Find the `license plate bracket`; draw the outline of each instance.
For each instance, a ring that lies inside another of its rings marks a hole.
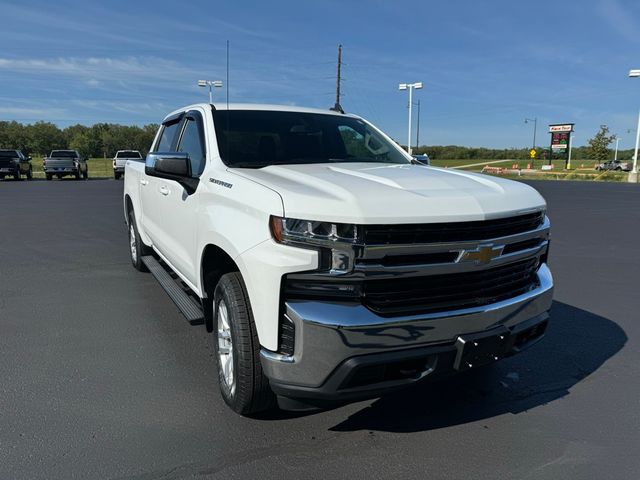
[[[463,371],[491,363],[505,356],[509,342],[510,330],[505,327],[499,327],[489,331],[466,335],[459,336],[455,343],[457,352],[454,363],[454,370]]]

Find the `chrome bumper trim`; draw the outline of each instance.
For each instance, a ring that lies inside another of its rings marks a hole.
[[[286,357],[262,349],[261,355],[264,371],[269,378],[281,383],[311,387],[320,386],[338,365],[347,359],[355,356],[453,342],[459,335],[484,331],[502,325],[512,329],[519,324],[536,319],[542,321],[547,318],[552,301],[553,289],[553,278],[547,266],[543,263],[537,273],[539,286],[525,294],[486,306],[445,312],[389,318],[381,317],[359,304],[312,301],[290,301],[286,303],[287,313],[294,323],[296,334],[294,356]]]

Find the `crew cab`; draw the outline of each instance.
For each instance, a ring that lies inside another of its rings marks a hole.
[[[131,262],[139,270],[150,270],[190,322],[200,318],[211,335],[222,397],[235,412],[248,415],[277,405],[286,409],[318,407],[373,397],[432,378],[479,367],[522,350],[542,339],[549,319],[554,284],[547,263],[550,225],[544,200],[535,189],[521,183],[463,171],[418,165],[385,134],[357,115],[291,106],[196,104],[171,112],[162,122],[145,163],[127,162],[124,186],[124,216],[128,226]]]
[[[76,150],[53,150],[48,157],[43,158],[43,168],[47,180],[51,180],[55,174],[59,180],[64,176],[73,175],[78,180],[88,178],[88,166],[85,158]]]
[[[16,180],[21,180],[21,175],[25,175],[28,180],[33,179],[33,174],[31,160],[32,160],[30,156],[25,156],[21,150],[7,149],[0,149],[0,179],[4,179],[7,176],[12,176]]]
[[[142,156],[140,152],[136,150],[118,150],[116,154],[113,159],[113,166],[114,178],[117,180],[124,174],[126,162],[129,160],[134,161],[141,161],[143,160]]]

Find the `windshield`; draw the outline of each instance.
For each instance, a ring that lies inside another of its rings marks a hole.
[[[0,158],[15,158],[19,157],[17,151],[13,150],[6,150],[4,151],[0,151]]]
[[[55,150],[51,152],[51,157],[64,158],[73,158],[77,157],[77,153],[75,151],[63,150]]]
[[[137,151],[121,151],[117,152],[116,158],[141,158],[141,154]]]
[[[406,164],[410,162],[399,149],[363,120],[340,115],[312,113],[248,110],[214,111],[214,120],[219,148],[223,162],[230,167],[260,168],[271,165],[314,163],[365,162]]]

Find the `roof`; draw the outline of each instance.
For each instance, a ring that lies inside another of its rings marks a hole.
[[[344,114],[328,109],[310,108],[291,105],[258,104],[242,103],[231,103],[227,105],[226,103],[214,103],[213,105],[215,109],[220,111],[229,110],[250,110],[275,111],[309,113],[336,115],[342,116],[346,115],[352,117],[357,117],[354,115],[348,114]],[[198,107],[205,109],[210,108],[210,103],[199,103],[186,106],[175,110],[167,115],[165,118],[172,116],[180,112]]]

